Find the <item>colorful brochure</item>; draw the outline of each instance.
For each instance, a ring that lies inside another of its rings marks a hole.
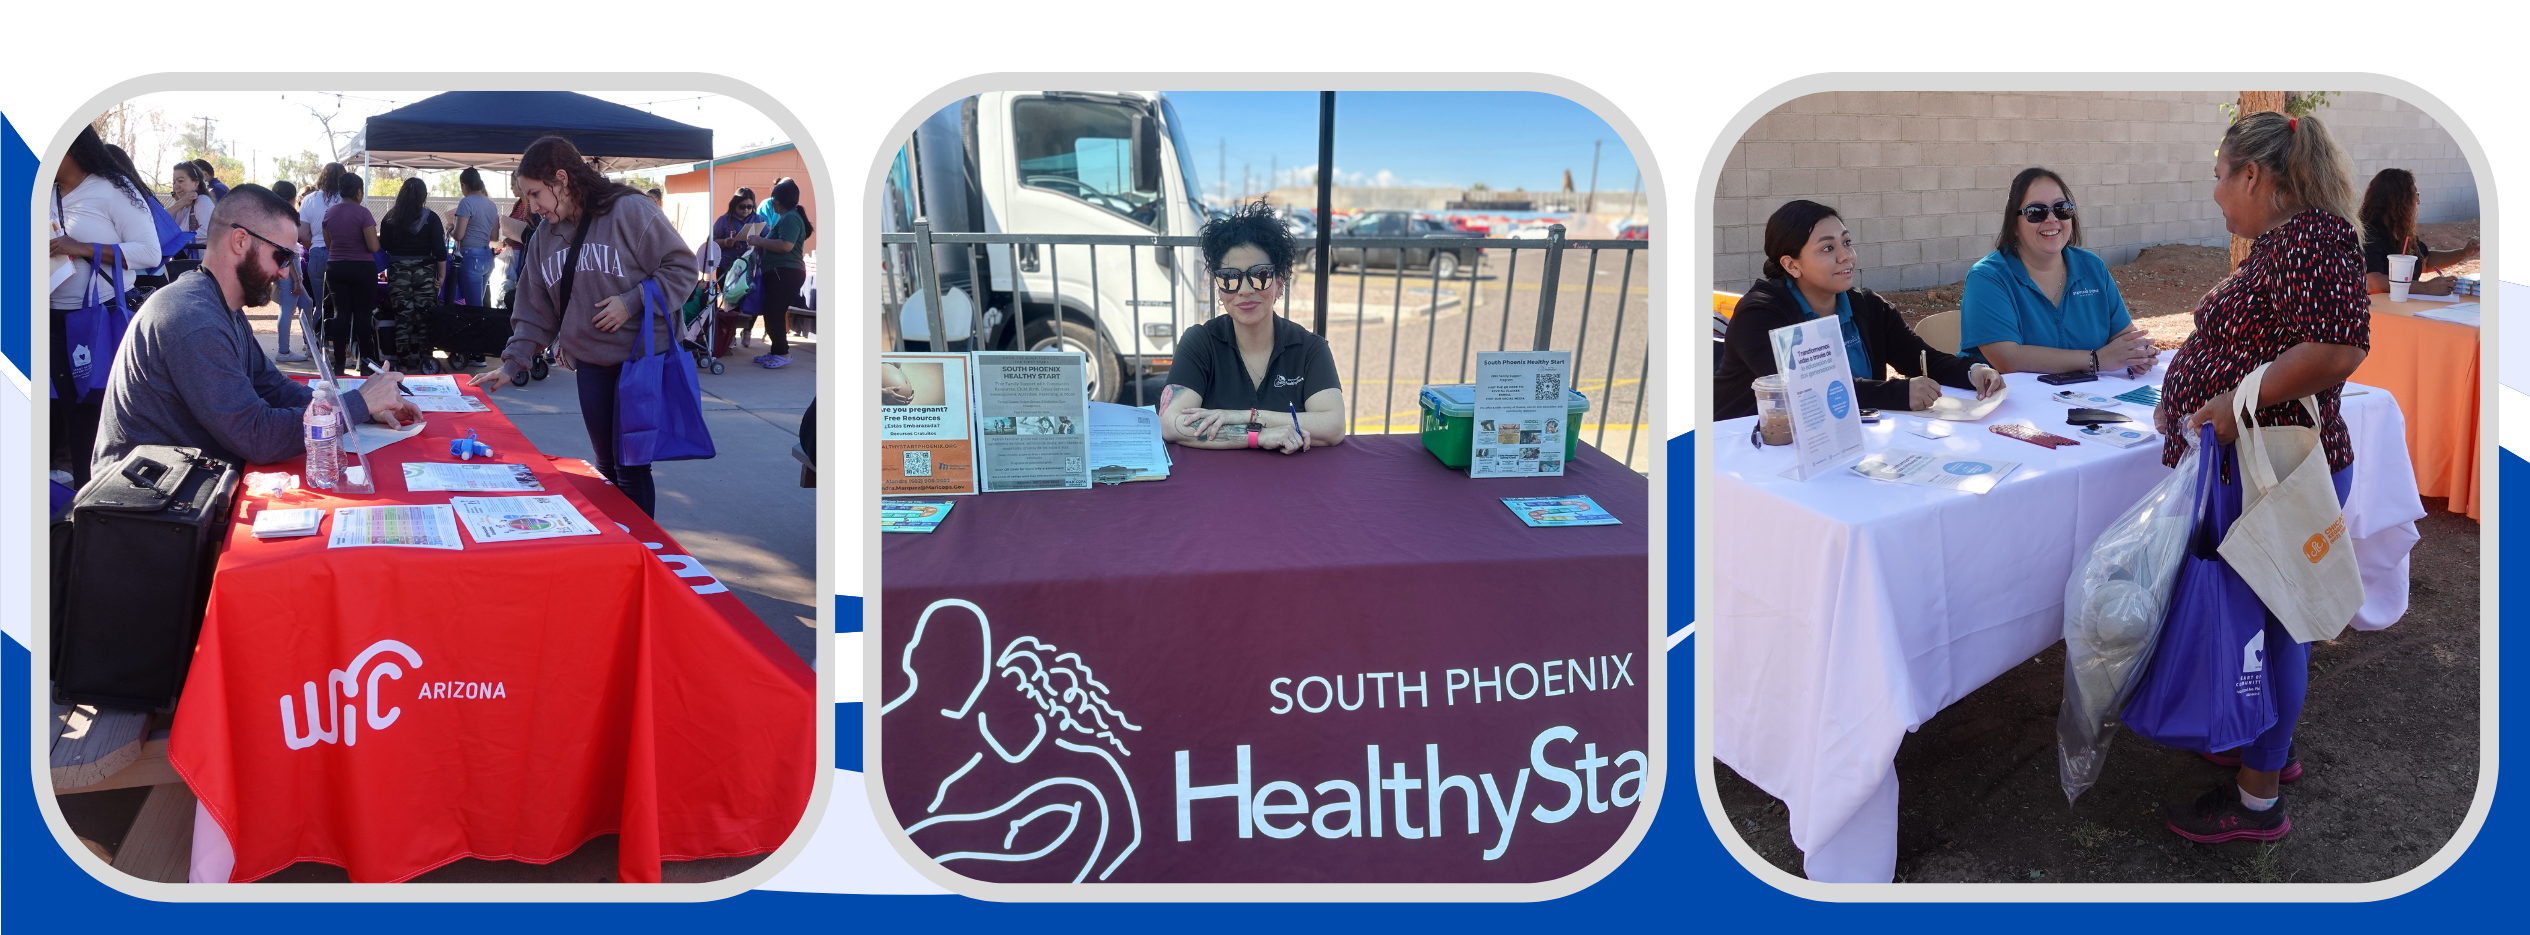
[[[521,541],[600,534],[598,530],[565,497],[550,495],[497,497],[453,497],[449,504],[478,544]]]
[[[972,357],[962,353],[881,354],[879,399],[881,441],[880,474],[883,495],[970,495],[979,492],[971,385]]]
[[[334,510],[334,528],[328,548],[379,546],[462,550],[463,546],[452,509],[448,504],[340,507]]]
[[[1530,527],[1561,526],[1613,525],[1622,523],[1586,496],[1540,498],[1502,498],[1507,507]]]
[[[934,531],[955,505],[955,501],[886,500],[882,499],[880,513],[880,532],[929,533]]]

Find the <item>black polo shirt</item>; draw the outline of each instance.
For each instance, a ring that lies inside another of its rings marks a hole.
[[[1307,400],[1319,391],[1341,388],[1336,365],[1327,341],[1302,326],[1281,317],[1273,319],[1275,344],[1261,388],[1248,372],[1237,345],[1233,317],[1222,313],[1186,332],[1177,345],[1167,383],[1184,386],[1201,394],[1203,407],[1226,410],[1251,408],[1280,412],[1306,408]]]

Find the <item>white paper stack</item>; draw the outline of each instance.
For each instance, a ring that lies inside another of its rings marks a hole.
[[[266,508],[258,513],[252,528],[252,535],[257,538],[283,538],[317,534],[326,510],[316,508],[286,509]]]

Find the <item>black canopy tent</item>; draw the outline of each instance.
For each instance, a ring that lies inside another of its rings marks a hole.
[[[443,93],[368,119],[342,161],[414,169],[515,169],[521,152],[536,139],[548,135],[563,135],[604,171],[617,172],[679,163],[708,162],[713,158],[712,131],[578,93],[554,91],[470,91]]]

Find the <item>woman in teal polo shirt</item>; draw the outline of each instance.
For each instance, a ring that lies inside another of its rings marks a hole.
[[[1982,360],[2002,372],[2124,371],[2131,376],[2149,370],[2158,357],[2147,332],[2133,325],[2117,286],[2097,254],[2078,248],[2079,234],[2074,204],[2062,179],[2049,169],[2035,167],[2023,170],[2013,181],[1996,249],[1971,267],[1962,293],[1961,342],[1965,356]]]

